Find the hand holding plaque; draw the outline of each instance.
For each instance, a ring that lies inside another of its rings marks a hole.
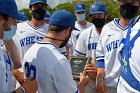
[[[91,58],[87,57],[71,57],[70,59],[70,63],[72,71],[73,79],[75,80],[79,80],[80,76],[80,74],[82,71],[84,75],[86,76],[87,74],[84,72],[83,72],[84,68],[86,65],[91,63]]]

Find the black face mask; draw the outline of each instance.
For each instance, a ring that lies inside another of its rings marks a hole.
[[[64,48],[62,47],[66,46],[67,42],[68,44],[69,39],[71,36],[71,35],[63,41],[59,47],[60,48]]]
[[[35,9],[37,10],[32,10],[33,19],[34,18],[37,20],[43,20],[45,18],[46,10],[45,10],[40,7],[41,8]]]
[[[135,17],[138,11],[138,6],[134,6],[129,3],[122,5],[120,5],[120,14],[123,18],[127,19],[131,19]]]
[[[93,24],[94,24],[96,28],[100,28],[104,26],[105,22],[105,18],[92,18],[92,20],[91,20]]]

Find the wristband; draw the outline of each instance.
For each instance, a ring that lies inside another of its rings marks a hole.
[[[25,89],[21,86],[20,89],[21,89],[23,93],[26,93]]]
[[[23,87],[25,91],[25,93],[28,93],[28,90],[25,85],[20,86]]]
[[[96,80],[96,84],[101,83],[99,82],[104,82],[104,77],[100,79],[98,79]]]
[[[11,92],[14,93],[18,93],[15,91]]]

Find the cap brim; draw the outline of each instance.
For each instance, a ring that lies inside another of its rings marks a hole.
[[[89,14],[98,14],[105,13],[107,12],[99,11],[95,11],[97,12],[92,12]]]
[[[15,19],[20,20],[27,20],[27,17],[26,19],[23,15],[22,17],[19,13],[15,14],[11,14],[10,16]]]
[[[49,20],[51,18],[44,18],[44,20]]]
[[[42,1],[37,1],[32,3],[29,5],[33,5],[37,3],[43,3],[47,5],[48,4]]]
[[[87,10],[83,9],[81,10],[75,10],[75,12],[82,12]]]

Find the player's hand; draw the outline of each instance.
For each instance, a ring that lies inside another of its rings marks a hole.
[[[89,80],[89,79],[86,75],[86,78],[81,72],[80,75],[80,79],[79,83],[78,88],[80,92],[80,93],[84,93],[84,89],[87,84],[88,84]]]
[[[89,79],[86,75],[86,78],[81,72],[80,74],[80,82],[78,83],[80,83],[84,86],[86,86],[88,84],[89,80]]]
[[[93,79],[95,79],[97,74],[97,69],[95,65],[93,64],[89,64],[85,66],[84,70],[91,79],[95,78]]]
[[[35,80],[32,80],[32,77],[28,77],[30,78],[27,78],[25,82],[22,84],[23,88],[28,92],[25,93],[36,93],[36,92],[38,88],[38,87],[37,83],[38,85],[37,80],[33,79]]]
[[[24,82],[24,73],[16,69],[15,68],[12,72],[18,82],[22,85]]]
[[[107,88],[105,82],[106,81],[101,81],[97,83],[96,86],[96,93],[107,93]]]

